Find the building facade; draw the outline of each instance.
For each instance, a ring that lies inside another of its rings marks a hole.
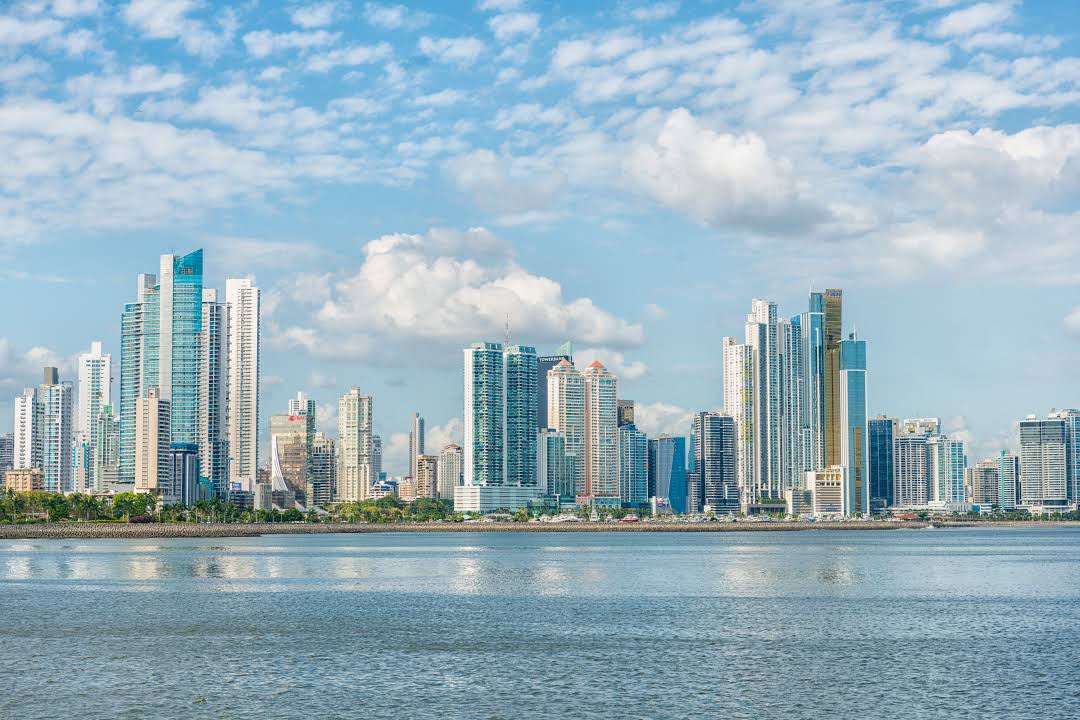
[[[625,505],[642,506],[648,502],[648,441],[646,435],[632,423],[618,427],[619,475],[620,498]]]
[[[226,433],[229,452],[229,487],[245,492],[250,491],[254,483],[259,461],[258,446],[261,321],[261,292],[248,278],[226,279],[225,298],[227,321],[228,369],[227,382],[229,402],[227,408]]]
[[[345,502],[358,502],[368,497],[368,491],[378,479],[375,471],[376,453],[373,431],[374,422],[373,397],[361,394],[360,389],[353,387],[339,399],[337,454],[337,484],[338,500]]]

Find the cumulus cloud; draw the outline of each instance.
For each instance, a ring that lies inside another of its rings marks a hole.
[[[932,28],[932,34],[941,37],[964,35],[998,25],[1010,19],[1013,15],[1015,2],[1011,0],[1000,2],[982,2],[949,13],[939,20]]]
[[[546,210],[551,207],[564,186],[566,179],[562,172],[543,163],[497,155],[489,150],[479,150],[447,160],[445,170],[459,190],[470,193],[479,206],[503,216],[514,216],[531,211]]]
[[[808,228],[824,219],[824,213],[805,197],[806,192],[797,181],[792,164],[787,159],[774,157],[761,137],[753,133],[737,135],[716,132],[704,126],[686,109],[677,109],[669,114],[655,137],[636,144],[626,162],[627,172],[640,189],[663,204],[702,223],[718,227],[736,226],[762,232],[777,232]]]
[[[261,30],[247,33],[242,37],[245,47],[252,56],[258,58],[264,58],[272,54],[289,50],[305,50],[334,44],[340,37],[340,33],[318,30],[307,32],[296,31],[283,33],[274,33],[269,31]]]
[[[635,425],[650,437],[655,437],[661,434],[666,434],[678,436],[688,436],[694,411],[673,404],[662,402],[646,403],[634,402]]]
[[[1077,336],[1080,336],[1080,305],[1078,305],[1069,312],[1064,319],[1064,324],[1067,331]]]
[[[42,346],[35,346],[23,351],[18,350],[11,340],[0,337],[0,388],[5,388],[5,394],[19,393],[25,387],[32,387],[41,383],[43,368],[49,366],[57,367],[60,371],[62,379],[70,380],[74,365],[73,358],[61,356],[53,350]]]
[[[336,48],[323,53],[314,54],[308,58],[306,66],[308,70],[318,73],[324,73],[339,67],[354,67],[378,62],[389,58],[392,54],[392,47],[387,43],[381,42],[374,45],[356,45]]]
[[[425,348],[422,356],[394,357],[395,362],[439,363],[448,356],[447,350],[475,340],[500,336],[508,316],[518,336],[537,343],[572,337],[606,346],[637,346],[645,340],[642,326],[622,319],[601,308],[588,298],[565,299],[560,283],[531,273],[514,261],[509,246],[481,227],[464,231],[434,229],[423,235],[390,234],[366,243],[360,268],[337,275],[329,287],[330,297],[313,309],[310,324],[283,326],[275,333],[278,346],[298,346],[319,357],[363,358],[384,363],[393,340],[396,348]],[[430,352],[431,346],[440,348],[439,354]]]
[[[638,379],[647,374],[648,370],[647,366],[643,361],[630,360],[624,353],[603,348],[587,348],[575,351],[575,358],[581,361],[581,366],[583,367],[594,361],[599,361],[618,377],[620,381],[630,381]]]
[[[518,36],[534,37],[539,31],[539,15],[535,13],[527,13],[517,12],[496,15],[489,20],[488,24],[493,33],[499,41],[504,42]]]
[[[416,29],[431,23],[431,16],[427,13],[420,11],[413,11],[403,5],[385,5],[369,2],[364,5],[363,14],[366,21],[374,27],[391,30],[406,29]]]
[[[423,54],[431,58],[445,63],[466,66],[472,65],[484,51],[485,47],[482,41],[474,37],[446,37],[436,38],[425,36],[420,39],[417,49]]]
[[[122,15],[125,21],[151,39],[175,39],[191,54],[207,57],[215,57],[232,41],[237,25],[236,16],[230,7],[217,15],[213,24],[188,16],[200,5],[194,0],[132,0],[123,8]]]
[[[326,2],[296,7],[290,13],[290,18],[294,24],[306,29],[323,27],[331,24],[340,12],[340,8],[337,2]]]

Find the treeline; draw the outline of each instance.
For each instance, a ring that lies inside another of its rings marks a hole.
[[[304,512],[294,508],[285,510],[246,510],[218,498],[197,501],[191,508],[176,504],[162,506],[154,494],[119,493],[111,497],[101,497],[76,493],[67,495],[44,491],[18,492],[7,488],[0,496],[0,524],[71,521],[92,522],[212,522],[235,523],[270,522],[422,522],[434,520],[462,520],[463,516],[454,513],[451,501],[422,498],[406,503],[395,495],[358,503],[343,503],[330,506],[323,511],[311,510]]]

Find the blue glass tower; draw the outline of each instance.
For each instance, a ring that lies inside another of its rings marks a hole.
[[[847,471],[844,508],[846,514],[852,515],[869,513],[870,490],[868,481],[867,440],[866,342],[853,337],[839,342],[839,352],[840,448],[840,463]]]
[[[870,507],[872,512],[878,512],[894,505],[894,472],[893,445],[895,430],[895,419],[879,417],[868,421],[867,428],[868,450],[868,469],[870,490]]]

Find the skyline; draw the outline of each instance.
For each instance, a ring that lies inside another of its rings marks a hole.
[[[1056,3],[925,3],[909,11],[823,3],[804,9],[788,3],[585,6],[561,12],[537,3],[482,2],[489,10],[332,3],[264,12],[253,6],[227,12],[214,4],[174,4],[173,23],[155,24],[145,2],[14,4],[5,11],[0,51],[8,65],[0,111],[6,194],[0,200],[0,299],[8,309],[0,334],[0,431],[10,431],[14,397],[50,363],[74,380],[74,358],[97,340],[119,357],[119,309],[134,294],[133,279],[163,253],[206,249],[206,285],[223,291],[225,277],[253,275],[266,296],[260,431],[299,389],[318,401],[320,430],[335,433],[337,397],[353,385],[377,398],[388,469],[402,466],[412,411],[427,418],[429,444],[460,440],[459,351],[473,341],[502,339],[507,311],[514,339],[547,353],[569,338],[586,364],[595,356],[619,375],[622,396],[636,401],[643,429],[686,434],[692,412],[722,407],[722,338],[739,334],[748,300],[767,297],[787,317],[803,309],[808,288],[844,287],[850,324],[869,342],[870,416],[939,417],[978,459],[1010,439],[1020,418],[1077,402],[1065,395],[1080,361],[1080,251],[1075,190],[1080,187],[1076,21]]]

